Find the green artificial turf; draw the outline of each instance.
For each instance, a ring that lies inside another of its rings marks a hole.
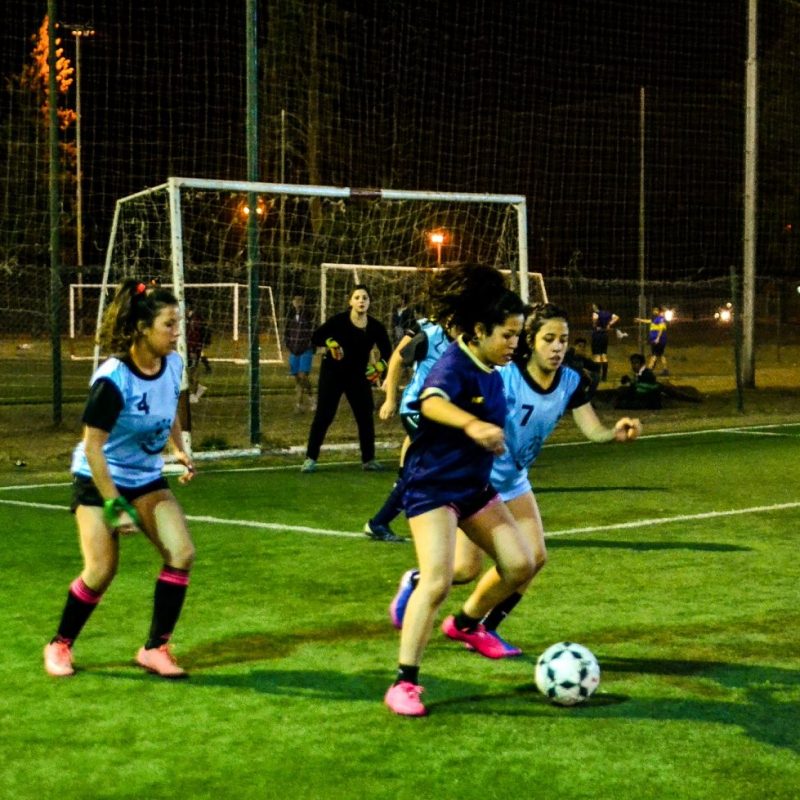
[[[365,474],[354,464],[327,462],[314,476],[260,460],[224,468],[204,464],[192,485],[175,488],[189,517],[199,556],[174,644],[178,659],[192,674],[188,681],[171,683],[139,671],[132,660],[147,631],[158,556],[142,537],[124,540],[119,574],[74,648],[78,675],[60,681],[44,674],[40,650],[54,631],[68,587],[81,567],[65,474],[27,476],[31,488],[0,488],[3,635],[0,798],[269,798],[313,800],[345,798],[615,798],[787,798],[800,797],[800,672],[797,550],[800,504],[796,470],[800,426],[645,438],[632,445],[546,446],[532,474],[548,536],[549,562],[502,631],[526,652],[522,658],[491,662],[434,633],[421,670],[430,717],[416,720],[394,717],[381,703],[396,664],[398,636],[385,614],[401,573],[414,563],[413,546],[371,542],[359,531],[392,485],[393,472]],[[584,707],[555,708],[533,689],[533,663],[544,647],[563,638],[583,643],[595,653],[603,670],[599,690]],[[445,604],[455,610],[470,588],[458,587]]]

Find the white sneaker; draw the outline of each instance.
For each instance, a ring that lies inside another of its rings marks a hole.
[[[207,388],[205,385],[199,384],[198,387],[196,394],[197,400],[199,400],[205,392],[206,392]]]
[[[191,404],[195,404],[199,402],[199,398],[197,394],[193,393],[189,395],[189,400]]]

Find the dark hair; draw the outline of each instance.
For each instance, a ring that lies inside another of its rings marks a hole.
[[[351,290],[348,295],[348,301],[356,291],[361,290],[365,291],[367,294],[369,299],[371,300],[371,294],[367,286],[363,283],[359,283],[354,286]]]
[[[568,323],[569,319],[565,310],[555,304],[547,302],[548,303],[537,303],[528,307],[524,329],[524,336],[520,337],[519,344],[513,358],[520,363],[525,363],[529,359],[537,333],[550,319],[563,319]]]
[[[148,284],[133,278],[129,278],[122,281],[118,286],[111,302],[105,311],[98,336],[98,342],[106,352],[118,355],[126,353],[141,333],[141,328],[151,327],[156,317],[165,307],[178,305],[178,301],[172,292],[152,282]]]
[[[498,325],[503,324],[511,315],[524,314],[525,306],[519,296],[507,288],[503,274],[493,267],[473,264],[463,264],[445,269],[434,277],[430,289],[431,302],[435,311],[434,315],[437,320],[448,320],[450,325],[456,325],[468,339],[474,337],[477,324],[482,324],[488,335]]]
[[[634,353],[629,356],[629,360],[632,365],[634,361],[642,364],[646,363],[646,359],[644,355],[640,353]]]

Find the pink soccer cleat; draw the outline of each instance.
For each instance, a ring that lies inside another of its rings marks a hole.
[[[474,631],[462,631],[456,627],[453,615],[446,617],[440,628],[447,637],[464,643],[469,649],[473,649],[488,658],[497,659],[502,658],[507,655],[503,646],[496,638],[489,634],[483,624],[479,624]]]
[[[522,655],[523,651],[519,648],[501,637],[499,633],[495,630],[486,629],[486,634],[497,641],[503,649],[503,657],[514,657]],[[468,650],[474,650],[475,648],[469,644],[464,644]]]
[[[170,650],[169,645],[165,644],[157,648],[149,649],[143,647],[137,652],[136,660],[137,664],[149,671],[162,677],[170,679],[178,679],[188,677],[188,673],[178,666]]]
[[[44,649],[44,666],[48,674],[55,677],[68,677],[75,674],[75,670],[73,666],[72,653],[70,645],[62,641],[55,641],[46,645]]]
[[[407,681],[399,681],[388,688],[385,697],[385,703],[390,710],[399,715],[418,717],[427,715],[427,710],[420,700],[420,694],[424,691],[423,687],[411,683]]]

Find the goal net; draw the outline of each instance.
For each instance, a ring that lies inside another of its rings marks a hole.
[[[357,269],[336,269],[336,265],[392,265],[357,268],[368,271],[372,302],[371,313],[389,326],[393,307],[404,293],[423,299],[426,275],[451,263],[471,262],[491,265],[509,272],[509,285],[527,299],[533,282],[535,298],[543,292],[541,277],[528,274],[525,197],[515,195],[355,189],[320,186],[171,178],[163,184],[117,201],[101,286],[82,286],[84,312],[95,297],[98,325],[109,290],[127,275],[171,285],[184,308],[198,311],[213,330],[206,361],[199,368],[199,389],[189,411],[194,451],[299,446],[307,437],[309,420],[294,414],[294,382],[288,372],[282,337],[293,296],[303,295],[307,314],[319,321],[347,307],[347,295]],[[254,272],[259,291],[253,294]],[[355,429],[341,435],[355,437]]]
[[[205,340],[204,357],[215,362],[247,363],[244,350],[247,337],[247,308],[248,286],[240,283],[185,283],[185,306],[204,327]],[[85,333],[95,327],[103,284],[91,283],[70,283],[68,289],[68,329],[70,356],[73,360],[88,360],[94,358],[95,337]],[[259,285],[259,308],[268,335],[265,339],[265,351],[261,352],[260,364],[283,363],[283,349],[277,321],[274,293],[271,286]],[[174,289],[172,282],[160,282],[163,287]]]
[[[395,342],[401,338],[402,332],[395,327],[395,312],[401,308],[410,309],[416,318],[428,316],[429,312],[426,301],[428,284],[434,275],[447,267],[423,267],[365,264],[344,264],[325,262],[320,267],[319,297],[320,301],[320,322],[332,314],[344,309],[354,286],[364,284],[368,287],[371,297],[369,314],[383,322]],[[547,302],[547,294],[542,273],[528,272],[528,298],[529,303]],[[511,282],[515,282],[515,277],[510,270],[501,269]]]

